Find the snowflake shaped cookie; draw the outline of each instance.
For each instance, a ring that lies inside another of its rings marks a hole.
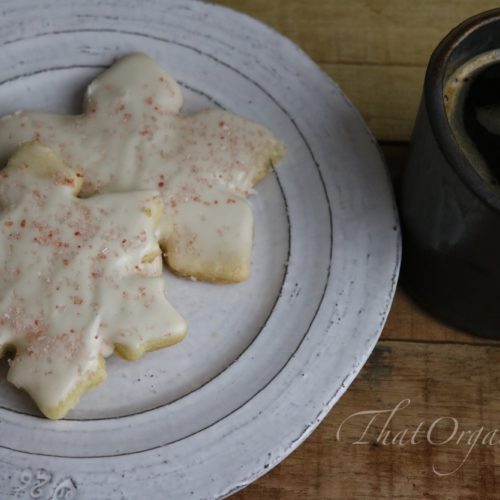
[[[0,339],[0,356],[7,350],[16,351],[8,373],[9,381],[28,392],[45,415],[51,418],[61,418],[76,404],[83,393],[104,380],[105,374],[104,358],[115,352],[128,359],[136,359],[148,351],[172,344],[182,339],[186,331],[186,324],[165,298],[161,254],[155,233],[162,210],[162,201],[157,191],[98,194],[85,199],[77,197],[84,179],[65,165],[50,149],[38,144],[26,144],[19,149],[0,173]]]
[[[35,140],[49,146],[71,167],[86,178],[81,192],[86,195],[104,191],[132,191],[140,189],[157,189],[163,200],[163,213],[160,224],[160,243],[169,266],[179,274],[209,281],[228,282],[242,281],[249,276],[253,228],[252,212],[245,198],[253,187],[284,154],[284,147],[269,130],[253,122],[217,109],[210,109],[190,115],[180,114],[182,95],[179,85],[160,67],[145,54],[132,54],[120,60],[91,83],[84,99],[84,114],[76,116],[64,116],[27,112],[18,113],[0,120],[0,162],[5,162],[20,143]]]

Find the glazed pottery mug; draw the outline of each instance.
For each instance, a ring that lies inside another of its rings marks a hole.
[[[408,163],[403,176],[399,199],[404,232],[404,244],[402,277],[404,286],[422,305],[439,318],[474,334],[500,339],[500,8],[469,19],[450,32],[435,50],[428,65],[421,104],[410,147]]]

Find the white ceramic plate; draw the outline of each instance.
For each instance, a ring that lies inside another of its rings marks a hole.
[[[260,23],[224,8],[190,1],[122,1],[10,0],[2,2],[0,24],[0,115],[24,108],[65,112],[77,112],[84,86],[118,56],[141,50],[158,60],[185,88],[185,112],[216,105],[262,123],[274,131],[288,146],[288,158],[258,186],[252,200],[256,226],[252,279],[238,285],[215,285],[191,282],[166,275],[169,298],[190,323],[189,338],[173,348],[153,353],[134,363],[109,358],[107,383],[85,397],[65,421],[51,422],[40,417],[28,398],[5,382],[6,362],[0,362],[0,498],[55,499],[176,499],[220,498],[245,486],[282,460],[310,434],[359,372],[378,339],[393,297],[400,261],[400,234],[392,191],[375,141],[357,112],[334,83],[296,46]]]

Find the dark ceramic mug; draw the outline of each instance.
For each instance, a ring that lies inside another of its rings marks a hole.
[[[414,298],[433,314],[445,321],[476,335],[500,339],[500,189],[495,180],[487,177],[468,152],[469,140],[453,129],[449,107],[450,78],[464,87],[480,74],[481,68],[471,69],[461,82],[452,77],[464,64],[482,54],[500,48],[500,9],[495,9],[467,20],[447,35],[431,56],[426,75],[422,100],[411,143],[408,162],[403,176],[399,199],[404,232],[404,246],[402,276],[403,284]],[[457,102],[454,116],[462,116],[464,102]],[[487,65],[495,63],[492,57]],[[500,135],[497,142],[500,150]]]

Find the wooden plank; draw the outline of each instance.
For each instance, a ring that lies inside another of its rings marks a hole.
[[[500,400],[497,393],[500,376],[500,349],[494,347],[412,343],[384,341],[379,344],[358,378],[320,426],[304,444],[284,462],[254,484],[234,496],[235,500],[291,500],[376,499],[380,498],[479,499],[498,498],[500,475],[499,431],[492,438],[492,433],[499,425]],[[409,399],[409,405],[397,411],[387,427],[391,443],[397,432],[408,430],[404,440],[407,444],[386,444],[378,437],[389,414],[379,414],[364,438],[360,439],[372,415],[348,418],[359,411],[380,411],[393,409],[401,402]],[[423,423],[413,445],[409,441],[412,433],[416,431],[421,421]],[[442,475],[458,469],[454,474],[440,476],[433,471],[433,467]],[[434,424],[429,441],[425,435]],[[449,442],[442,445],[435,444],[450,438]],[[357,440],[368,444],[354,444]]]
[[[408,141],[411,135],[419,104],[422,90],[425,68],[404,66],[341,64],[321,64],[322,68],[335,80],[353,103],[358,108],[374,134],[379,140],[388,141]]]
[[[433,0],[422,0],[418,2],[410,0],[273,0],[218,0],[218,2],[251,15],[265,22],[296,42],[318,62],[367,63],[410,65],[425,65],[431,52],[439,41],[450,29],[469,16],[499,6],[497,1],[489,0],[456,0],[445,2],[437,2]]]
[[[300,0],[276,0],[272,2],[265,0],[218,0],[223,4],[247,13],[269,24],[299,44],[338,83],[360,111],[378,139],[389,141],[407,141],[410,136],[420,98],[425,67],[432,51],[442,37],[454,26],[471,15],[499,5],[493,1],[455,0],[451,2],[396,0],[352,0],[348,2],[341,0],[311,0],[307,2]]]
[[[455,343],[500,345],[500,341],[478,337],[467,333],[444,323],[434,318],[413,301],[404,290],[400,286],[397,291],[391,310],[382,334],[381,338],[387,340],[395,340],[431,342],[446,342]]]

